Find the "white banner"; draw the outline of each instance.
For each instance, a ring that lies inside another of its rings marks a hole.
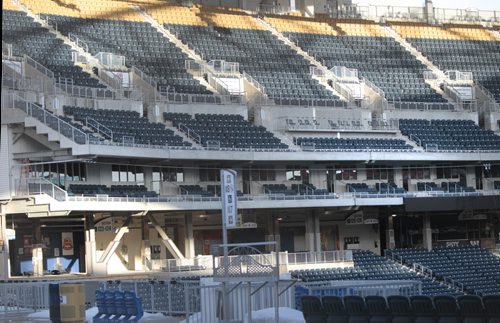
[[[222,209],[223,224],[227,228],[237,228],[237,213],[236,174],[235,170],[226,170],[222,169],[220,174],[221,180],[221,187]]]
[[[62,241],[62,255],[65,256],[70,256],[74,254],[73,234],[72,232],[63,232],[61,233]]]

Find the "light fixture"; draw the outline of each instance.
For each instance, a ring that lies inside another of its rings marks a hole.
[[[277,220],[277,221],[281,221],[284,219],[282,217],[278,217]]]
[[[394,217],[397,217],[397,214],[393,214],[390,216]]]

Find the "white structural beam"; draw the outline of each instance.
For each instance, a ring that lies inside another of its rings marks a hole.
[[[129,216],[121,228],[119,229],[114,238],[108,245],[105,251],[102,255],[98,261],[98,263],[106,263],[106,265],[113,254],[114,254],[125,233],[129,233],[129,226],[132,220],[132,216]]]
[[[173,241],[170,239],[164,230],[154,217],[150,215],[148,215],[149,220],[151,221],[156,230],[160,235],[162,241],[172,255],[177,259],[183,259],[185,258]]]

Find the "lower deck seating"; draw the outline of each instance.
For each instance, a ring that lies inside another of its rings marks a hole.
[[[398,139],[376,138],[341,138],[325,137],[321,138],[315,137],[294,137],[294,144],[306,147],[313,145],[314,149],[341,150],[369,150],[406,151],[414,149],[411,145],[407,144],[404,140]]]
[[[440,186],[434,182],[417,182],[417,190],[420,191],[441,192],[454,193],[460,193],[464,192],[471,193],[477,191],[473,187],[464,185],[459,182],[442,182]]]
[[[408,137],[419,145],[426,149],[470,151],[485,150],[495,151],[500,150],[500,136],[496,135],[493,131],[482,129],[471,120],[435,120],[413,119],[401,119],[399,123],[399,127],[402,134]]]
[[[439,295],[447,295],[458,296],[464,294],[425,276],[420,275],[396,263],[392,262],[369,251],[354,250],[353,255],[354,267],[344,268],[311,269],[291,271],[292,277],[299,279],[306,283],[311,282],[323,282],[327,285],[328,281],[337,280],[414,280],[422,282],[422,294],[430,296]]]
[[[342,297],[334,296],[308,296],[300,298],[300,304],[306,323],[331,323],[335,322],[344,323],[376,323],[403,323],[418,322],[422,323],[443,322],[497,322],[500,317],[498,308],[500,304],[500,295],[480,297],[471,295],[460,296],[456,298],[449,296],[438,296],[434,298],[418,295],[409,297],[396,295],[386,297],[380,296],[346,296]]]
[[[500,258],[494,256],[486,250],[478,247],[463,247],[459,248],[438,248],[431,251],[424,249],[396,249],[389,252],[393,255],[401,258],[406,264],[411,265],[418,263],[429,268],[438,279],[455,281],[464,285],[465,291],[469,293],[473,293],[481,295],[500,294]]]
[[[216,192],[212,192],[204,190],[201,186],[197,185],[180,185],[179,187],[181,195],[192,195],[204,197],[211,197],[216,196]]]

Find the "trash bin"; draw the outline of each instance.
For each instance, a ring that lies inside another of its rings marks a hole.
[[[50,319],[53,323],[78,322],[85,322],[85,291],[84,284],[79,283],[77,284],[49,284],[49,297]]]

